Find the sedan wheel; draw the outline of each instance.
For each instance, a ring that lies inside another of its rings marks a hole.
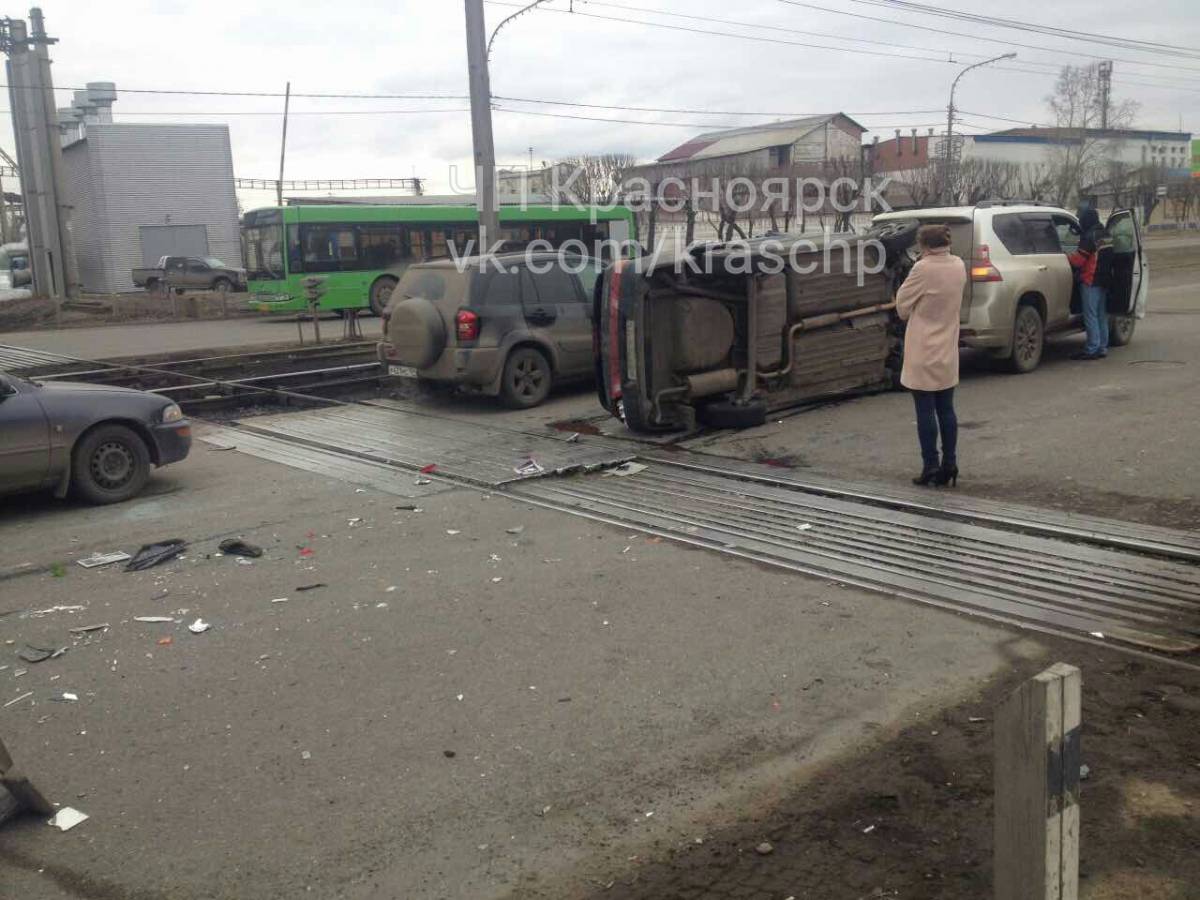
[[[548,361],[542,352],[530,347],[515,350],[506,361],[501,392],[501,397],[506,404],[515,408],[531,408],[543,402],[550,392],[552,381],[552,372]]]
[[[1122,347],[1127,345],[1131,342],[1136,326],[1136,319],[1132,316],[1111,316],[1109,322],[1109,347]]]
[[[149,477],[151,462],[149,452],[142,438],[129,428],[119,425],[104,425],[86,434],[75,448],[72,461],[72,482],[77,493],[88,501],[96,503],[113,503],[129,499],[141,491]]]

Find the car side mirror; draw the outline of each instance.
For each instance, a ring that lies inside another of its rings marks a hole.
[[[0,381],[0,402],[2,402],[9,397],[15,395],[17,392],[15,388],[9,383],[4,381]]]

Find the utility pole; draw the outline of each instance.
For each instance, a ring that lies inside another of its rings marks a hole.
[[[279,175],[277,186],[277,206],[283,207],[283,187],[287,132],[290,98],[290,81],[287,81],[285,91],[285,100],[282,129],[280,164]]]
[[[482,252],[486,252],[499,236],[499,219],[496,199],[494,138],[492,124],[490,82],[488,67],[488,43],[485,28],[483,0],[465,0],[465,8],[471,111],[477,202],[479,221],[479,243]]]
[[[1105,131],[1109,126],[1109,119],[1111,100],[1111,93],[1113,66],[1113,61],[1105,60],[1098,63],[1098,75],[1099,83],[1098,88],[1100,107],[1100,128]]]
[[[942,192],[942,203],[949,204],[955,201],[952,195],[953,183],[961,153],[961,147],[957,142],[954,134],[955,96],[957,86],[962,77],[969,71],[1003,60],[1015,58],[1018,54],[1011,52],[1006,54],[968,66],[961,71],[952,83],[949,101],[946,135],[942,152],[943,177]]]
[[[22,20],[0,20],[0,48],[8,55],[7,68],[9,96],[21,178],[34,291],[41,296],[75,298],[78,294],[78,279],[70,225],[71,206],[68,201],[48,50],[48,45],[57,41],[47,36],[41,9],[32,8],[29,15],[30,27]],[[61,302],[56,312],[61,314]]]

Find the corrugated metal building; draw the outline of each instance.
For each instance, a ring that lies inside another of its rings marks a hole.
[[[162,255],[212,256],[238,267],[241,261],[239,217],[235,191],[229,130],[227,126],[124,123],[85,121],[65,134],[63,154],[73,211],[72,228],[81,284],[85,291],[103,293],[135,291],[130,272],[134,267],[153,266]]]

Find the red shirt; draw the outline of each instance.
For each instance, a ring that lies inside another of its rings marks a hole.
[[[1086,285],[1093,286],[1098,257],[1098,253],[1079,250],[1068,256],[1071,265],[1079,270],[1081,282]]]

